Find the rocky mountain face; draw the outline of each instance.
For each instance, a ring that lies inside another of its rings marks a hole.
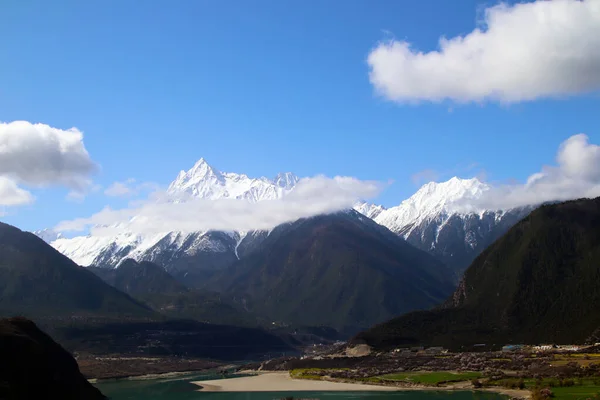
[[[322,325],[331,326],[345,332],[355,332],[361,328],[411,310],[432,308],[452,291],[454,287],[449,269],[430,255],[413,247],[393,233],[357,212],[350,211],[304,219],[275,228],[255,251],[215,275],[207,282],[207,286],[223,293],[251,299],[250,310],[259,311],[281,323],[299,325]]]
[[[592,200],[581,200],[542,206],[519,222],[475,259],[455,292],[442,307],[432,311],[410,313],[374,327],[356,337],[353,343],[366,343],[378,348],[394,347],[418,343],[447,346],[452,348],[479,343],[581,343],[594,334],[600,326],[600,293],[595,289],[600,282],[600,197]]]

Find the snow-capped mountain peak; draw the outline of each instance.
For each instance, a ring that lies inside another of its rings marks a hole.
[[[410,207],[411,209],[418,210],[420,214],[428,214],[433,212],[446,211],[452,211],[452,208],[458,203],[466,202],[479,199],[491,187],[476,178],[464,179],[453,177],[447,181],[439,183],[433,182],[428,183],[423,186],[412,196],[408,199],[402,202],[399,207]]]
[[[214,200],[219,199],[242,199],[252,202],[277,199],[293,189],[299,179],[292,173],[281,173],[273,180],[264,177],[258,178],[251,178],[244,174],[222,172],[209,165],[202,157],[190,170],[181,172],[168,188],[168,194],[175,195],[187,194],[197,198]]]
[[[407,226],[415,226],[425,220],[455,213],[458,205],[463,205],[480,198],[491,187],[475,178],[465,179],[454,177],[447,181],[439,183],[431,182],[424,185],[413,195],[399,205],[380,212],[375,218],[377,222],[396,232],[404,231]]]
[[[221,173],[208,164],[204,158],[200,158],[194,165],[187,173],[190,179],[222,179]]]
[[[223,175],[212,167],[202,158],[189,170],[180,172],[177,177],[170,185],[167,192],[170,194],[181,194],[185,193],[190,194],[196,197],[205,198],[210,198],[214,193],[208,189],[212,186],[219,186],[224,184],[224,179]]]
[[[401,236],[413,245],[436,256],[458,272],[462,272],[481,251],[523,217],[529,213],[530,209],[526,208],[507,210],[489,210],[480,207],[480,200],[491,187],[475,178],[465,179],[454,177],[447,181],[439,183],[431,182],[422,186],[415,194],[397,206],[382,211],[374,217],[375,221]]]

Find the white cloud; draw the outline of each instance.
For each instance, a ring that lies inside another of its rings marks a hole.
[[[357,200],[371,198],[377,195],[382,188],[378,182],[362,181],[348,177],[327,178],[322,176],[312,178],[302,179],[291,193],[281,199],[252,203],[242,200],[225,199],[217,200],[204,200],[193,198],[172,198],[163,193],[156,193],[147,201],[135,203],[131,207],[118,210],[107,208],[90,217],[61,222],[55,229],[59,231],[80,231],[91,228],[94,235],[107,235],[125,230],[136,233],[145,234],[172,231],[188,232],[210,230],[238,230],[269,229],[283,223],[303,218],[350,208]],[[117,224],[119,229],[109,227]]]
[[[439,41],[439,50],[427,52],[418,51],[408,41],[390,40],[379,44],[370,53],[367,60],[370,67],[370,81],[378,92],[388,99],[399,102],[440,101],[447,99],[462,102],[493,100],[507,103],[525,101],[549,97],[559,97],[600,90],[600,0],[559,0],[549,1],[539,0],[534,2],[518,4],[511,6],[504,4],[485,9],[482,25],[466,35],[448,39],[441,37]]]
[[[32,203],[34,199],[30,192],[27,191],[18,187],[16,183],[12,180],[6,177],[0,176],[0,206],[15,206],[27,204]]]
[[[16,121],[8,123],[0,123],[0,175],[8,176],[21,183],[32,186],[41,187],[53,185],[63,185],[82,192],[90,184],[89,175],[95,171],[96,166],[90,157],[83,143],[83,134],[78,129],[74,128],[63,130],[43,124],[35,124],[25,121]]]
[[[146,192],[156,190],[158,191],[159,185],[151,182],[136,183],[136,179],[130,178],[123,182],[115,182],[107,188],[104,192],[105,195],[112,197],[131,197],[139,194],[142,192]]]
[[[513,184],[494,187],[485,193],[483,197],[475,203],[465,204],[458,204],[457,207],[465,211],[475,209],[505,209],[554,201],[563,201],[581,198],[592,198],[600,196],[600,146],[590,143],[586,134],[577,134],[569,138],[560,145],[556,156],[557,166],[544,166],[541,171],[533,174],[528,178],[525,184]]]

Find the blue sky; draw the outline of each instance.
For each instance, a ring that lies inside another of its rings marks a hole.
[[[0,122],[23,120],[63,129],[76,127],[83,132],[85,147],[100,168],[92,180],[103,187],[130,178],[167,185],[181,169],[189,169],[200,156],[220,170],[246,173],[251,176],[273,176],[282,171],[291,171],[300,176],[347,175],[367,180],[394,181],[376,201],[387,206],[397,204],[418,188],[411,177],[423,170],[434,170],[439,180],[485,174],[487,180],[496,182],[521,181],[553,162],[560,144],[575,133],[587,133],[590,143],[600,143],[599,97],[597,92],[546,96],[524,101],[441,101],[399,102],[378,92],[369,78],[368,54],[383,40],[406,40],[423,53],[436,50],[441,35],[450,38],[470,33],[477,25],[483,9],[496,3],[472,1],[272,1],[43,1],[13,0],[0,4]],[[86,216],[107,205],[124,206],[126,201],[105,197],[100,190],[75,203],[64,198],[70,189],[57,185],[37,189],[24,185],[36,198],[34,204],[6,209],[3,220],[28,230],[52,226],[60,220]]]

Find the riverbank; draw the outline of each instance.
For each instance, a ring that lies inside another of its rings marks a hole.
[[[199,359],[189,359],[170,357],[111,356],[79,355],[76,360],[82,374],[89,380],[120,379],[134,377],[153,376],[171,373],[176,373],[199,372],[223,367],[222,363]]]
[[[372,392],[379,391],[474,391],[472,386],[468,381],[445,386],[434,387],[422,385],[403,386],[375,384],[366,384],[358,382],[302,379],[293,379],[288,372],[263,372],[252,376],[215,380],[191,382],[200,387],[199,391],[210,392],[277,392],[292,391],[296,392],[303,391],[368,391]],[[497,393],[506,395],[512,398],[530,398],[530,392],[526,390],[507,389],[494,387],[478,389],[477,390]]]

